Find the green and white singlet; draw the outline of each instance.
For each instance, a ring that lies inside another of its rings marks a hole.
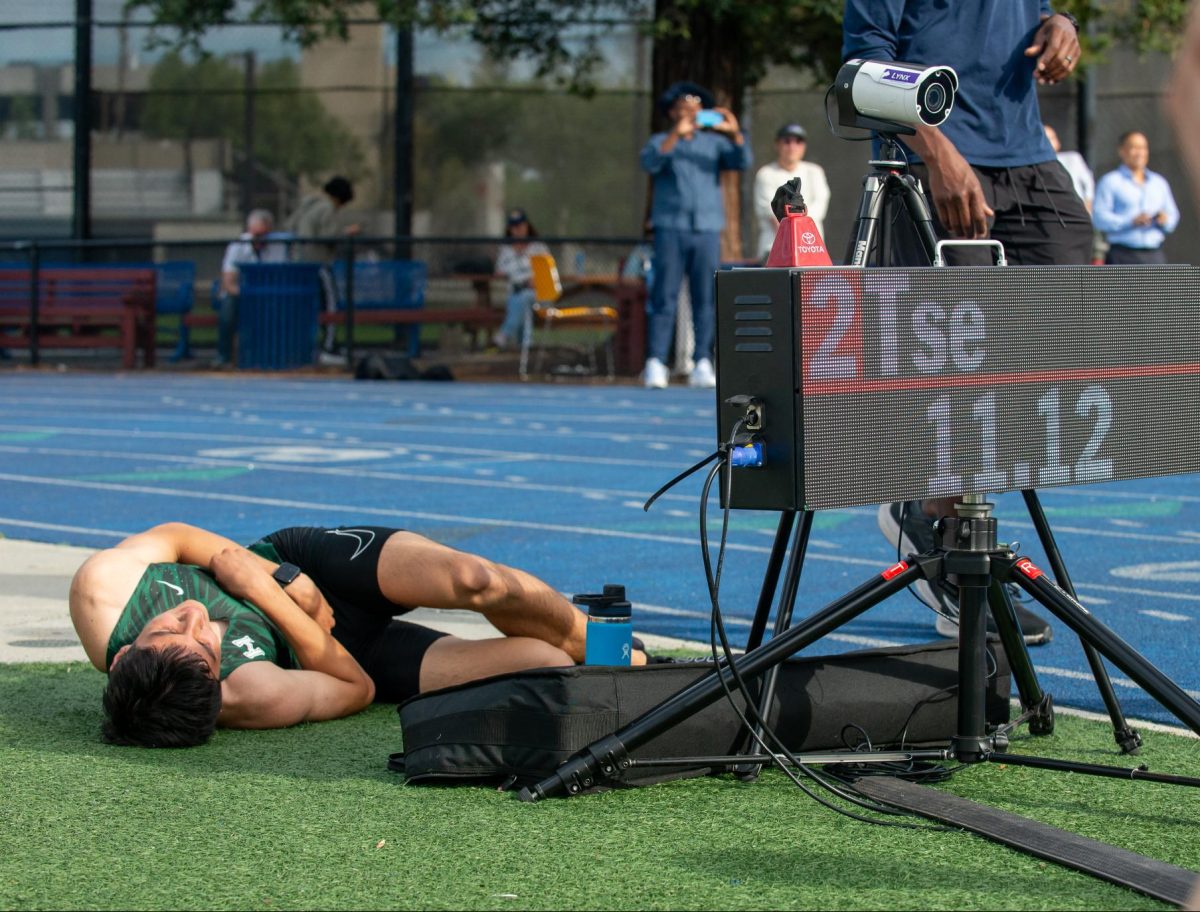
[[[220,679],[224,679],[238,667],[252,661],[268,661],[285,668],[298,668],[298,662],[283,636],[261,611],[249,603],[231,596],[222,589],[208,571],[192,565],[173,563],[155,563],[148,566],[118,620],[108,641],[106,665],[110,667],[117,651],[124,646],[132,643],[150,620],[192,598],[205,606],[211,619],[227,621],[228,626],[221,640]],[[255,546],[254,551],[266,550]]]

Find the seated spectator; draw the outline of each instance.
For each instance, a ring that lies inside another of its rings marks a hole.
[[[513,240],[502,245],[496,261],[495,270],[506,277],[508,283],[505,320],[493,337],[493,342],[498,348],[505,349],[519,346],[523,340],[526,315],[535,302],[532,280],[531,256],[539,254],[550,254],[547,247],[535,239],[538,233],[523,209],[515,208],[509,212],[506,222],[505,237]]]
[[[288,247],[283,241],[272,235],[273,215],[266,209],[257,209],[250,212],[246,220],[246,229],[237,240],[227,246],[223,260],[216,305],[218,324],[217,356],[213,363],[213,367],[224,367],[232,362],[233,339],[240,293],[240,271],[237,264],[250,262],[267,263],[279,263],[288,261]]]

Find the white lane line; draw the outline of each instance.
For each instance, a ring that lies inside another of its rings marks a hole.
[[[1055,524],[1051,527],[1056,534],[1066,533],[1127,540],[1158,542],[1177,544],[1200,544],[1200,540],[1174,535],[1161,535],[1125,531],[1100,529],[1093,527],[1078,527]],[[1028,529],[1035,528],[1031,523],[1016,519],[1010,519],[1006,517],[1004,521],[1005,525]]]
[[[106,490],[157,496],[286,507],[347,514],[391,516],[455,524],[484,525],[506,528],[519,528],[606,538],[657,542],[695,547],[696,537],[602,529],[591,525],[577,526],[481,517],[477,517],[341,504],[329,504],[316,502],[127,484],[47,478],[9,473],[0,473],[0,480],[86,490]],[[811,552],[806,556],[810,559],[871,568],[882,572],[889,564],[885,561]],[[1100,589],[1113,589],[1158,597],[1200,600],[1200,595],[1139,590],[1121,587],[1093,586]],[[770,554],[769,546],[750,545],[731,541],[727,543],[727,550],[747,553]],[[628,501],[627,506],[640,508],[640,502]],[[714,547],[720,542],[710,537],[710,545]],[[1088,588],[1083,584],[1077,584],[1079,588]]]
[[[1074,680],[1094,682],[1094,678],[1090,671],[1079,671],[1052,666],[1035,665],[1036,672],[1040,675],[1049,675]],[[1130,679],[1118,676],[1109,676],[1113,685],[1129,689],[1141,689],[1139,685]],[[1200,699],[1200,690],[1184,690],[1185,693],[1193,699]]]
[[[1096,590],[1124,594],[1149,596],[1190,601],[1200,601],[1200,596],[1194,593],[1174,591],[1159,590],[1081,582],[1075,582],[1076,589]]]
[[[1082,489],[1066,488],[1052,488],[1039,492],[1043,497],[1053,495],[1062,495],[1076,497],[1105,497],[1119,499],[1131,499],[1152,502],[1174,502],[1195,503],[1200,502],[1200,496],[1151,492],[1142,493],[1123,491],[1106,490],[1101,487],[1097,486]]]
[[[515,437],[527,438],[548,433],[547,424],[540,422],[520,426],[495,423],[484,426],[449,425],[440,417],[436,425],[415,415],[405,420],[393,417],[383,421],[322,420],[322,426],[337,431],[369,432],[404,431],[428,436],[432,433],[445,437],[457,436],[506,438]],[[573,431],[572,436],[578,439],[617,442],[624,438],[669,446],[701,446],[709,441],[708,436],[680,436],[676,434],[594,431],[580,428]],[[154,413],[137,415],[140,423],[174,424],[186,419],[191,425],[202,426],[214,423],[224,427],[239,423],[223,415],[224,410],[213,406],[203,406],[198,408],[202,415],[192,411],[186,415]],[[129,412],[122,410],[106,412],[73,413],[60,408],[52,411],[54,419],[67,421],[83,419],[121,421],[127,420]],[[25,417],[45,420],[48,410],[8,410],[2,412],[9,419]],[[304,421],[313,421],[317,418],[306,409]],[[581,423],[586,426],[592,424],[583,416]],[[308,428],[307,432],[316,434],[316,428]]]
[[[166,431],[148,431],[140,429],[103,429],[69,426],[29,426],[0,424],[0,432],[28,432],[78,435],[84,437],[118,438],[124,440],[146,439],[176,441],[229,442],[265,446],[311,445],[310,441],[293,437],[268,437],[236,434]],[[630,466],[679,470],[677,461],[653,461],[647,458],[625,459],[557,454],[538,451],[508,451],[503,454],[504,460],[521,459],[531,461],[547,461],[593,465]],[[434,453],[446,453],[459,456],[477,456],[495,459],[497,455],[495,449],[487,449],[447,446],[428,443],[428,428],[423,428],[419,445],[406,441],[396,444],[372,439],[368,444],[375,447],[398,446]]]
[[[281,507],[342,515],[385,516],[461,525],[481,525],[502,528],[515,528],[634,541],[645,541],[696,547],[697,537],[603,529],[592,525],[569,525],[396,509],[364,506],[359,504],[322,503],[318,502],[121,483],[57,479],[0,472],[0,480],[71,489],[98,490],[182,499]],[[810,554],[810,558],[845,564],[867,566],[882,572],[889,564],[882,561],[822,554]],[[768,555],[771,549],[766,546],[727,542],[727,550]],[[710,537],[710,546],[715,548],[720,542]]]
[[[1172,622],[1187,622],[1193,620],[1192,616],[1163,611],[1149,609],[1147,610],[1138,610],[1140,614]]]
[[[1130,718],[1126,720],[1130,726],[1138,730],[1147,730],[1195,739],[1200,738],[1198,734],[1186,728],[1155,722]],[[1111,718],[1107,714],[1065,706],[1056,703],[1054,707],[1055,712],[1092,721],[1105,723],[1111,725]],[[1018,707],[1020,701],[1013,701]]]
[[[0,472],[0,480],[73,489],[96,490],[217,502],[251,504],[347,515],[396,517],[460,525],[492,526],[499,528],[516,528],[567,534],[695,546],[696,540],[690,537],[611,530],[584,525],[579,526],[437,513],[365,506],[358,504],[324,503],[291,499],[229,494],[130,484],[45,478]],[[744,545],[730,542],[726,545],[729,550],[766,554],[770,552],[769,547]],[[885,566],[880,562],[861,561],[875,567]]]
[[[82,534],[110,537],[121,539],[128,537],[133,533],[128,532],[79,526],[58,524],[6,517],[0,517],[0,525],[23,527],[52,531],[72,532]]]
[[[686,617],[709,620],[709,613],[641,603],[635,603],[635,614],[640,611],[661,615]],[[1082,681],[1095,681],[1090,672],[1081,672],[1049,666],[1038,666],[1034,665],[1037,674]],[[875,638],[855,637],[833,633],[821,638],[836,639],[872,647],[885,648],[894,646],[909,645],[901,642]],[[1200,737],[1189,729],[1160,723],[1140,720],[1129,720],[1135,727],[1195,738]],[[1063,706],[1055,703],[1055,711],[1103,722],[1111,722],[1108,715]],[[711,647],[710,642],[695,640],[678,640],[682,647],[708,651]],[[749,627],[752,621],[746,619],[726,617],[723,622],[728,626]],[[1121,678],[1112,678],[1113,683],[1119,686],[1139,688],[1134,682]],[[1200,691],[1185,691],[1195,698],[1200,698]]]
[[[635,603],[634,613],[640,612],[701,620],[711,622],[711,612],[681,609],[643,603]],[[875,638],[832,632],[822,637],[822,639],[829,639],[861,646],[880,647],[903,645],[897,642]],[[752,620],[739,617],[723,616],[723,622],[728,627],[751,627]],[[701,644],[706,648],[709,644]]]

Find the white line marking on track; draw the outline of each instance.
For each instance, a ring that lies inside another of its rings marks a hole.
[[[634,610],[670,616],[691,617],[708,620],[710,613],[637,603]],[[1189,729],[1155,722],[1139,720],[1129,720],[1135,727],[1194,738],[1200,737]],[[839,639],[847,642],[881,648],[904,645],[899,642],[874,638],[854,637],[834,633],[826,636],[830,639]],[[1095,681],[1091,674],[1052,667],[1036,666],[1037,673],[1077,680]],[[1056,703],[1055,710],[1095,721],[1111,722],[1109,715],[1062,706]],[[708,651],[712,646],[709,642],[694,640],[677,640],[682,647]],[[749,627],[752,621],[742,618],[724,618],[726,626]],[[1138,687],[1133,682],[1125,679],[1114,678],[1113,683],[1121,686]],[[1187,691],[1194,697],[1200,696],[1199,692]]]
[[[1190,601],[1200,601],[1200,596],[1194,593],[1148,589],[1081,582],[1074,583],[1078,589],[1096,590],[1124,594],[1149,596]]]
[[[0,517],[0,525],[6,525],[54,531],[73,532],[83,534],[120,538],[125,538],[134,533],[129,532],[70,525],[49,523],[8,517]]]
[[[1149,609],[1145,610],[1140,610],[1139,613],[1145,615],[1156,618],[1173,622],[1187,622],[1193,620],[1192,616],[1169,612]]]

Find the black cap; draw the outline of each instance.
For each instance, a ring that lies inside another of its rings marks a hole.
[[[710,91],[695,83],[686,81],[681,81],[673,84],[666,89],[660,97],[658,103],[661,113],[666,114],[680,97],[687,95],[694,95],[700,98],[702,107],[709,108],[714,106],[715,100]]]
[[[528,217],[524,210],[520,208],[513,208],[508,211],[506,218],[506,225],[510,227],[522,223],[528,222]]]
[[[631,618],[631,604],[626,598],[625,587],[621,585],[605,584],[603,594],[575,594],[572,599],[573,603],[587,609],[589,617],[618,618]]]
[[[788,123],[779,128],[776,134],[776,139],[782,139],[786,137],[794,137],[801,140],[806,140],[807,135],[805,130],[799,123]]]

